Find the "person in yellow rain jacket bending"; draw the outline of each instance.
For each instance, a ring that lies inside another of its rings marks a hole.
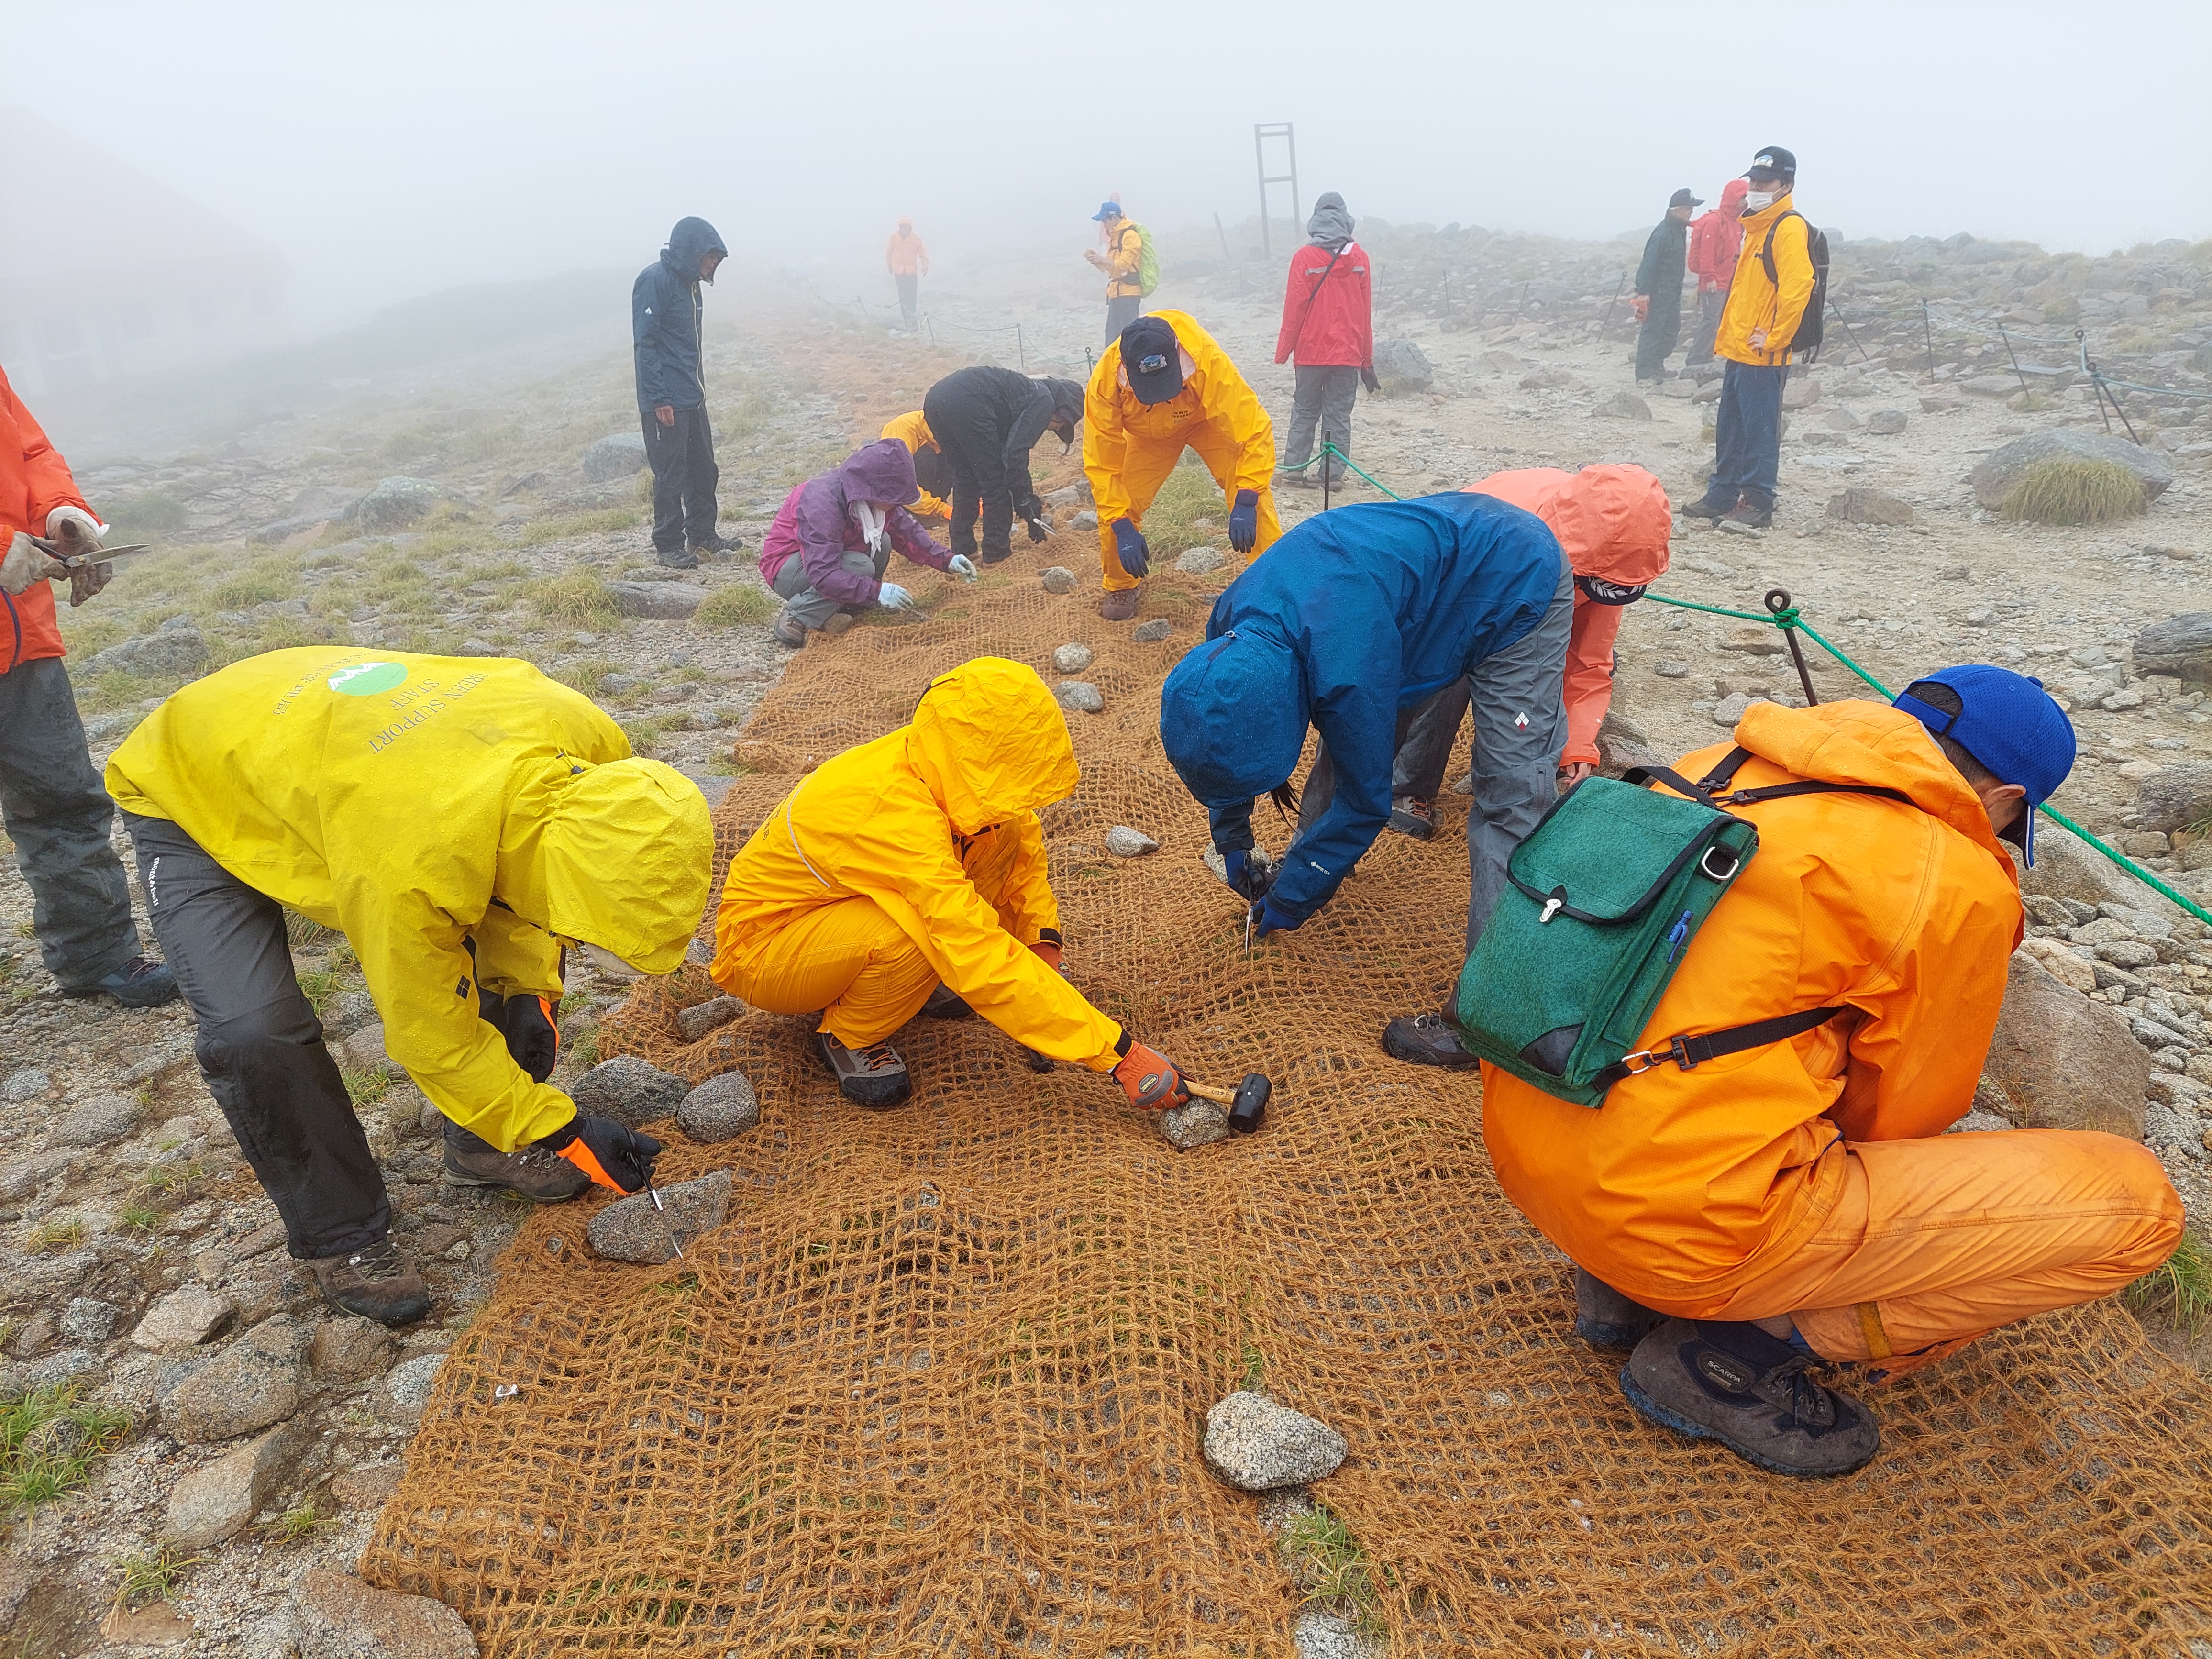
[[[1110,622],[1132,619],[1140,608],[1140,580],[1148,572],[1149,550],[1140,530],[1145,513],[1188,447],[1195,450],[1224,494],[1231,546],[1243,555],[1264,551],[1282,534],[1270,485],[1275,465],[1271,418],[1225,352],[1188,313],[1167,309],[1129,324],[1098,361],[1086,388],[1083,453],[1099,522],[1104,590],[1098,614]]]
[[[1163,1110],[1190,1099],[1175,1066],[1097,1010],[1060,974],[1062,945],[1037,808],[1068,796],[1080,776],[1059,705],[1032,669],[986,656],[933,680],[909,724],[836,757],[802,780],[771,812],[731,863],[720,905],[712,975],[726,990],[768,1012],[820,1018],[816,1047],[848,1099],[869,1109],[895,1106],[912,1092],[908,1068],[888,1039],[917,1013],[980,1015],[1047,1062],[1056,1058],[1111,1074],[1138,1108]]]
[[[915,410],[894,417],[883,427],[879,437],[901,441],[913,455],[920,495],[907,509],[915,517],[950,520],[952,509],[949,498],[952,488],[950,468],[922,410]]]
[[[555,1062],[564,947],[589,945],[649,974],[672,972],[681,962],[711,888],[712,830],[698,788],[665,764],[634,757],[622,730],[587,700],[521,661],[383,654],[327,645],[278,651],[234,664],[180,690],[143,723],[110,759],[105,779],[132,836],[153,927],[198,1022],[197,1053],[204,1078],[326,1300],[341,1310],[396,1325],[422,1316],[431,1300],[418,1270],[389,1237],[392,1217],[380,1175],[287,949],[286,907],[347,935],[383,1023],[386,1050],[447,1119],[447,1178],[553,1200],[595,1182],[624,1192],[647,1186],[659,1143],[606,1119],[586,1116],[546,1080]]]

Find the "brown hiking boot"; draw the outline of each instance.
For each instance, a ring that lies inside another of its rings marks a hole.
[[[770,625],[771,635],[777,643],[788,648],[796,649],[805,646],[809,630],[793,616],[789,605],[781,608]]]
[[[865,1109],[881,1109],[898,1105],[911,1096],[911,1081],[906,1064],[887,1040],[857,1049],[849,1048],[826,1030],[814,1034],[817,1052],[836,1080],[845,1097]]]
[[[1752,1323],[1668,1320],[1641,1340],[1620,1375],[1620,1387],[1632,1407],[1651,1420],[1691,1438],[1713,1438],[1752,1463],[1774,1473],[1803,1479],[1848,1474],[1870,1462],[1879,1449],[1879,1431],[1868,1408],[1851,1397],[1823,1387],[1804,1374],[1813,1357]]]
[[[404,1325],[422,1318],[429,1310],[432,1298],[416,1266],[388,1236],[349,1255],[311,1261],[307,1264],[324,1297],[335,1309],[392,1326]]]
[[[1141,587],[1120,590],[1109,590],[1102,594],[1097,612],[1103,619],[1113,622],[1130,621],[1137,616],[1141,604]]]
[[[1436,831],[1435,802],[1431,799],[1406,796],[1394,798],[1387,827],[1393,831],[1425,842],[1431,840]]]
[[[1577,1266],[1575,1271],[1576,1314],[1574,1334],[1594,1347],[1625,1350],[1632,1349],[1667,1316],[1638,1303]]]
[[[1395,1018],[1387,1024],[1382,1046],[1392,1057],[1413,1064],[1458,1070],[1471,1069],[1480,1065],[1479,1058],[1462,1047],[1453,1026],[1438,1014]]]
[[[501,1152],[494,1145],[450,1121],[444,1126],[442,1158],[445,1182],[454,1186],[493,1188],[539,1202],[557,1202],[575,1197],[592,1183],[581,1170],[553,1152],[535,1145],[521,1146],[512,1152]]]

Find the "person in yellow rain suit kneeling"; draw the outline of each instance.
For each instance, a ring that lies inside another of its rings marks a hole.
[[[915,410],[894,417],[883,427],[879,438],[899,440],[912,453],[920,495],[907,509],[917,518],[951,519],[951,470],[922,410]]]
[[[633,1192],[649,1183],[659,1143],[608,1119],[586,1116],[547,1079],[555,1064],[565,947],[596,946],[647,974],[670,973],[681,963],[711,888],[712,828],[701,792],[672,768],[634,757],[621,729],[586,698],[521,661],[384,653],[325,645],[275,652],[234,664],[176,692],[111,757],[105,778],[131,834],[153,928],[197,1021],[201,1073],[326,1300],[341,1310],[396,1325],[422,1316],[431,1301],[421,1274],[390,1237],[392,1217],[380,1171],[287,949],[286,908],[346,934],[383,1024],[386,1050],[446,1116],[446,1179],[557,1200],[597,1183]]]
[[[1275,463],[1272,423],[1266,410],[1221,346],[1186,313],[1167,309],[1133,321],[1099,359],[1086,388],[1083,459],[1098,516],[1104,592],[1098,614],[1111,622],[1136,617],[1150,552],[1141,532],[1144,514],[1187,447],[1195,450],[1224,494],[1231,546],[1243,555],[1265,551],[1282,534],[1270,485]]]
[[[971,660],[932,681],[910,723],[838,756],[804,778],[771,812],[732,862],[721,898],[712,975],[720,986],[759,1009],[820,1018],[815,1044],[846,1097],[866,1108],[893,1107],[912,1092],[908,1068],[888,1039],[928,1004],[940,1018],[977,1013],[1037,1055],[1111,1073],[1136,1107],[1162,1110],[1190,1099],[1175,1066],[1097,1010],[1060,974],[1062,945],[1037,808],[1068,796],[1080,776],[1059,705],[1032,669],[1002,658]]]

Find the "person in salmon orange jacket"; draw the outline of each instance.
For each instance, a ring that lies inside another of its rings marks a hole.
[[[173,1000],[179,993],[171,969],[141,953],[125,872],[109,839],[115,809],[94,765],[68,672],[51,579],[66,572],[32,541],[38,537],[76,553],[96,550],[108,533],[80,493],[65,461],[0,373],[0,807],[20,871],[33,893],[33,928],[45,964],[66,997],[107,996],[125,1007],[145,1008]],[[105,586],[112,567],[97,562],[70,574],[71,605],[82,605]]]
[[[1686,360],[1692,367],[1713,361],[1716,339],[1744,238],[1741,214],[1749,183],[1741,178],[1729,180],[1723,187],[1718,206],[1691,222],[1686,264],[1697,281],[1698,315],[1695,333]]]
[[[1568,738],[1559,761],[1558,783],[1564,789],[1593,773],[1600,759],[1596,736],[1611,703],[1615,642],[1624,613],[1668,568],[1672,514],[1663,488],[1651,473],[1632,464],[1587,465],[1576,473],[1541,467],[1499,472],[1467,488],[1533,512],[1554,531],[1574,572],[1573,619],[1564,678]],[[1409,728],[1395,764],[1390,828],[1423,841],[1435,831],[1435,801],[1471,693],[1464,679],[1424,707]]]

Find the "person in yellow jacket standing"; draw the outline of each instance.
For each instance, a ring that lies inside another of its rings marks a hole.
[[[1224,350],[1188,313],[1170,309],[1133,321],[1103,354],[1086,387],[1083,459],[1098,517],[1104,592],[1098,614],[1109,621],[1129,620],[1139,611],[1141,579],[1149,572],[1149,549],[1140,532],[1144,514],[1187,447],[1195,450],[1224,494],[1231,546],[1241,554],[1264,552],[1282,534],[1271,487],[1275,461],[1271,418]]]
[[[758,1008],[820,1020],[814,1045],[847,1098],[865,1108],[894,1107],[912,1092],[908,1067],[889,1039],[915,1014],[980,1015],[1035,1054],[1110,1073],[1136,1107],[1163,1110],[1190,1098],[1175,1066],[1095,1008],[1060,974],[1062,941],[1036,808],[1067,797],[1080,776],[1058,703],[1032,669],[1002,658],[978,658],[933,679],[908,724],[838,756],[801,780],[732,860],[720,900],[712,975],[722,988]]]
[[[1092,218],[1102,226],[1105,252],[1085,251],[1084,258],[1107,276],[1106,295],[1108,304],[1104,338],[1109,344],[1141,313],[1145,292],[1142,277],[1143,229],[1124,216],[1118,200],[1109,198]]]
[[[198,1023],[197,1054],[204,1078],[326,1300],[340,1310],[395,1325],[422,1316],[430,1302],[420,1273],[389,1237],[392,1216],[381,1179],[315,1013],[295,979],[286,941],[286,908],[347,935],[382,1021],[386,1050],[447,1119],[447,1177],[555,1200],[593,1183],[633,1192],[649,1183],[659,1143],[607,1119],[584,1116],[552,1086],[564,948],[594,946],[648,974],[672,972],[681,962],[711,887],[712,831],[698,788],[665,764],[634,757],[621,728],[585,698],[520,661],[383,653],[327,645],[275,652],[234,664],[176,692],[111,757],[105,778],[131,834],[153,928]]]
[[[933,492],[941,489],[948,497],[951,489],[950,470],[923,411],[916,410],[894,417],[883,427],[878,438],[896,439],[906,446],[913,456],[919,496],[906,510],[918,518],[950,520],[951,510],[950,501]]]
[[[1716,337],[1715,352],[1723,362],[1723,388],[1717,415],[1717,461],[1703,498],[1681,507],[1684,516],[1731,520],[1754,528],[1771,524],[1778,485],[1782,400],[1795,340],[1815,291],[1810,225],[1794,208],[1795,156],[1790,150],[1771,146],[1760,151],[1744,177],[1749,186],[1741,208],[1743,242]]]

